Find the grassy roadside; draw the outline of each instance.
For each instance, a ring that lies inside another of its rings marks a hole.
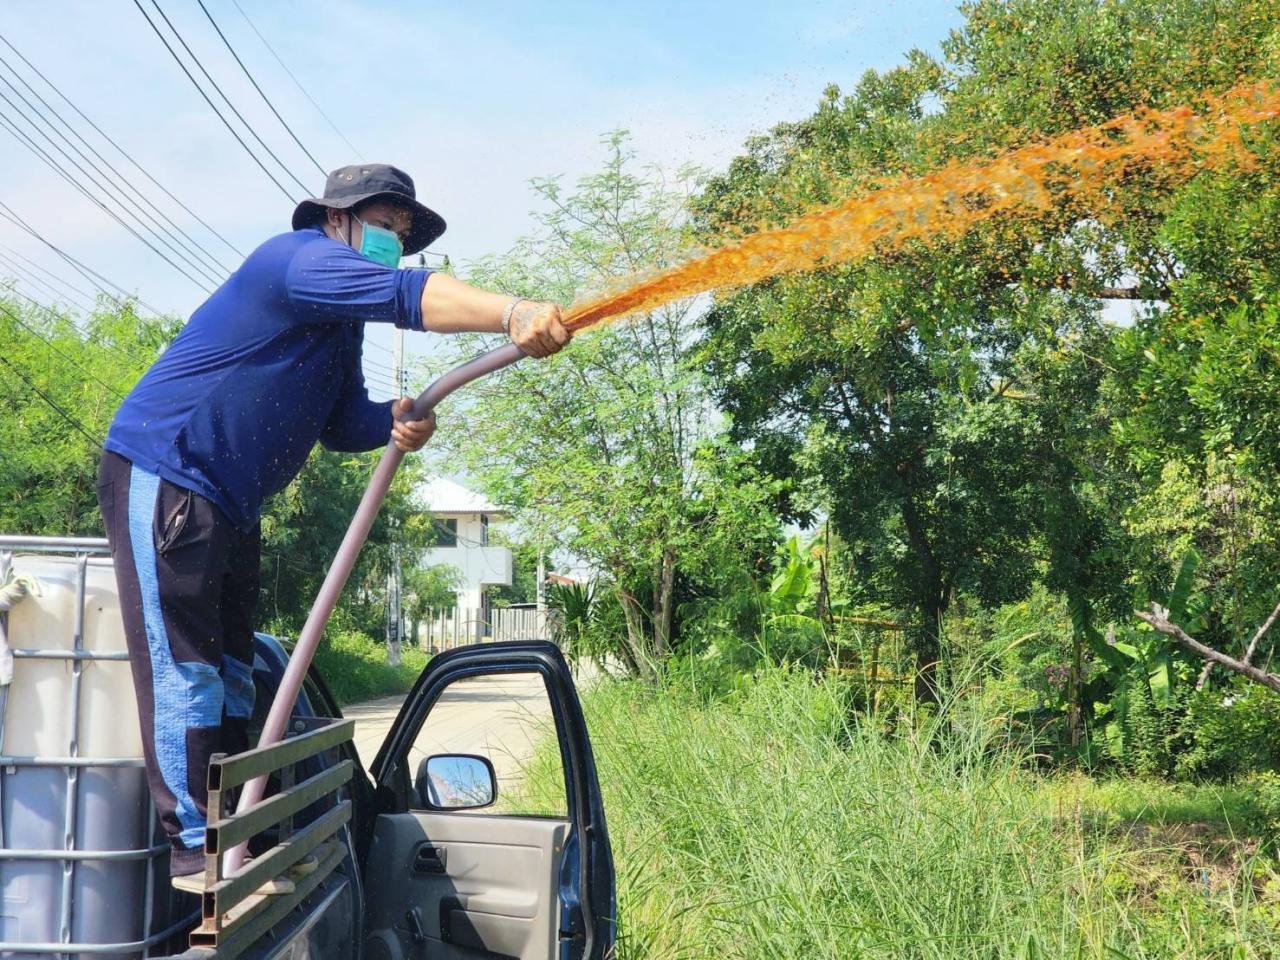
[[[314,662],[341,706],[389,695],[407,692],[425,666],[429,655],[406,645],[402,646],[402,664],[398,667],[391,667],[386,662],[385,646],[361,632],[352,630],[341,630],[326,636],[317,651]]]
[[[766,672],[730,701],[704,704],[679,686],[656,690],[628,683],[603,684],[584,695],[618,866],[623,958],[1109,958],[1259,958],[1280,956],[1280,878],[1249,788],[1200,788],[1036,775],[1022,757],[1001,747],[990,723],[950,716],[932,731],[887,733],[847,720],[842,686],[780,669]]]

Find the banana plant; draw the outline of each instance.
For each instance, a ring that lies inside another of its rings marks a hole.
[[[801,549],[799,536],[793,536],[783,546],[778,569],[770,584],[766,599],[767,608],[773,616],[790,616],[802,614],[802,609],[811,607],[818,591],[815,573],[815,564],[811,556]]]
[[[817,563],[809,551],[802,547],[799,536],[792,536],[781,549],[776,573],[760,599],[763,610],[761,641],[771,656],[787,659],[806,659],[825,647],[823,625],[816,615],[816,601],[819,590]]]
[[[1104,729],[1108,739],[1114,741],[1120,738],[1128,717],[1130,699],[1135,683],[1143,685],[1152,703],[1165,707],[1174,700],[1176,674],[1174,666],[1173,645],[1166,637],[1144,625],[1129,628],[1112,643],[1090,637],[1090,645],[1109,669],[1093,683],[1105,689],[1108,702],[1094,702],[1094,716],[1111,718]],[[1194,592],[1194,580],[1200,561],[1200,555],[1192,547],[1184,554],[1166,601],[1170,619],[1192,633],[1203,627],[1204,599]]]
[[[1173,645],[1165,636],[1145,626],[1135,634],[1133,643],[1116,643],[1115,648],[1146,673],[1149,688],[1154,702],[1164,705],[1170,701],[1174,692]],[[1198,632],[1203,626],[1203,600],[1193,594],[1194,580],[1201,557],[1191,547],[1184,556],[1171,589],[1167,604],[1170,618],[1190,632]]]

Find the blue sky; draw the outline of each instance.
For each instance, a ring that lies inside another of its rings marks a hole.
[[[619,127],[631,130],[635,149],[648,162],[724,167],[748,136],[810,112],[825,84],[851,87],[865,69],[892,66],[913,46],[931,50],[961,21],[954,4],[940,0],[826,2],[548,3],[270,2],[239,0],[245,12],[361,154],[352,153],[287,77],[230,0],[204,1],[264,90],[325,169],[356,160],[392,161],[414,175],[421,196],[450,220],[450,231],[434,246],[459,261],[502,250],[530,227],[530,177],[561,174],[571,179],[599,165],[601,133]],[[7,0],[0,8],[0,32],[160,181],[243,252],[287,226],[292,205],[249,159],[187,80],[130,0]],[[205,295],[81,196],[0,128],[0,199],[69,252],[158,307],[187,315]],[[237,107],[302,181],[318,194],[323,180],[256,96],[194,0],[161,0],[162,7]],[[68,277],[68,271],[28,237],[0,221],[0,243]],[[194,225],[191,231],[233,268],[240,259]],[[410,336],[412,353],[430,348],[429,335]],[[375,332],[374,343],[390,343],[386,331]],[[0,99],[0,116],[13,109]]]

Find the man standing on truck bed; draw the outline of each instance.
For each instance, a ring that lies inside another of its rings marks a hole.
[[[485,292],[439,272],[397,269],[402,255],[418,252],[445,232],[445,220],[418,201],[409,175],[389,165],[364,164],[337,169],[328,177],[323,198],[303,201],[293,213],[292,231],[268,239],[206,300],[121,404],[106,438],[96,491],[112,550],[139,709],[149,787],[172,846],[171,873],[179,889],[199,890],[202,882],[207,769],[211,753],[244,751],[253,700],[252,643],[259,584],[260,512],[264,501],[290,483],[317,441],[337,451],[367,451],[394,441],[402,451],[418,450],[434,431],[434,418],[403,423],[412,399],[375,403],[368,398],[360,363],[365,323],[376,322],[439,333],[486,332],[507,334],[526,354],[541,357],[558,351],[569,340],[557,306]]]

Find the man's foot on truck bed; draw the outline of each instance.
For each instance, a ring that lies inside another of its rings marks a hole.
[[[171,877],[171,884],[178,891],[202,895],[206,889],[204,872]],[[277,877],[265,881],[254,893],[258,895],[281,895],[293,893],[296,888],[294,882],[286,877]]]
[[[205,891],[205,873],[201,872],[171,877],[171,883],[175,890],[200,895]]]
[[[288,874],[295,879],[311,874],[332,854],[338,845],[337,839],[329,839],[288,869]]]

